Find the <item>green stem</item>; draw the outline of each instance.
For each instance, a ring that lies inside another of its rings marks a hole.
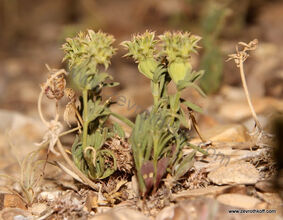
[[[170,124],[171,128],[174,124],[174,123],[176,116],[173,116],[178,113],[174,112],[172,113],[174,114],[171,114]],[[181,93],[182,92],[178,91],[175,93],[177,94],[176,97],[179,97],[180,100]],[[181,108],[181,106],[178,107]]]
[[[156,183],[157,173],[157,169],[158,155],[159,157],[158,152],[159,154],[158,149],[158,138],[154,137],[153,138],[153,144],[154,148],[153,146],[154,150],[153,155],[154,171],[154,190],[153,190],[155,194],[156,188]]]
[[[110,114],[115,117],[129,126],[129,127],[134,128],[134,123],[125,117],[116,113],[112,112]]]
[[[88,105],[87,107],[88,99],[88,91],[89,90],[85,89],[83,91],[83,133],[82,144],[83,152],[86,148],[87,142],[88,128],[88,124],[89,124],[87,119],[88,117]]]
[[[159,101],[159,84],[155,82],[151,81],[152,95],[153,95],[154,103],[154,109],[156,109]]]
[[[208,152],[200,147],[196,145],[189,143],[188,142],[188,146],[195,150],[196,150],[200,152],[205,155],[208,155]]]

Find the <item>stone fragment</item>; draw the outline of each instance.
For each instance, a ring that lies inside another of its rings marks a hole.
[[[202,133],[205,139],[214,142],[245,142],[249,141],[250,138],[247,132],[247,130],[243,125],[237,124],[231,124],[229,125],[220,125],[212,128]]]
[[[219,185],[228,184],[254,184],[259,180],[260,176],[258,171],[252,164],[242,161],[240,161],[236,163],[230,163],[229,162],[227,166],[221,166],[212,171],[208,174],[208,178],[214,183]]]
[[[15,208],[26,209],[26,205],[25,204],[21,198],[19,198],[19,196],[12,194],[4,194],[4,198],[3,205],[4,208]]]
[[[217,200],[221,203],[234,207],[246,209],[250,209],[255,208],[257,204],[261,203],[261,201],[259,199],[249,196],[246,195],[229,193],[230,194],[223,194],[217,197]]]
[[[4,208],[0,213],[0,220],[32,220],[34,219],[32,215],[28,212],[24,210],[17,208]]]
[[[44,211],[46,211],[47,207],[48,208],[46,204],[44,203],[34,203],[29,209],[29,210],[33,215],[37,216],[41,216]]]
[[[208,187],[196,189],[183,191],[172,195],[172,199],[175,200],[183,198],[198,197],[198,196],[213,195],[217,195],[223,192],[231,186],[208,186]]]

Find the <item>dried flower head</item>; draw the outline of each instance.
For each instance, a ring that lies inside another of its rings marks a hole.
[[[44,94],[48,97],[46,98],[60,100],[64,95],[64,91],[66,86],[65,73],[61,73],[63,74],[58,75],[50,80],[49,82],[48,80],[48,85],[45,85],[45,83],[42,84],[41,87],[44,88]],[[48,79],[50,79],[51,75],[50,76],[49,74]],[[54,72],[53,70],[52,72]]]
[[[253,40],[248,43],[248,44],[243,42],[239,42],[236,48],[237,53],[236,54],[232,54],[228,55],[229,59],[228,57],[227,61],[234,60],[238,68],[241,65],[239,64],[245,62],[245,61],[249,56],[248,51],[252,51],[256,49],[258,45],[258,40],[256,39]],[[242,46],[243,48],[243,49],[239,51],[239,49],[238,45]]]

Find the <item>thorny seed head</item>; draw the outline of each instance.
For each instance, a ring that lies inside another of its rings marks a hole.
[[[145,60],[150,58],[150,59],[154,58],[154,57],[156,53],[156,47],[155,47],[158,42],[158,41],[154,39],[155,37],[155,33],[153,32],[147,31],[143,34],[134,36],[133,37],[131,41],[125,41],[120,44],[130,51],[124,56],[132,56],[137,63],[138,63]]]
[[[86,63],[89,64],[91,69],[95,72],[97,72],[97,67],[99,64],[104,65],[105,69],[109,68],[110,59],[114,54],[116,50],[111,46],[115,40],[113,36],[102,32],[101,31],[95,32],[92,30],[88,30],[86,33],[80,32],[77,37],[73,38],[67,38],[65,43],[62,47],[65,53],[65,57],[64,57],[63,61],[67,60],[69,64],[69,68],[71,69],[75,66],[79,66]]]
[[[193,52],[197,53],[196,49],[199,48],[198,43],[201,39],[202,38],[196,35],[191,35],[190,33],[186,32],[185,33],[179,32],[165,32],[164,34],[159,36],[160,39],[162,43],[162,49],[161,54],[166,56],[169,63],[171,63],[177,61],[188,62],[188,60]]]
[[[237,66],[238,67],[239,67],[241,63],[245,62],[245,61],[249,56],[248,51],[252,51],[256,49],[258,45],[258,40],[256,39],[253,40],[248,43],[248,44],[243,42],[239,42],[236,48],[237,53],[235,54],[231,54],[227,56],[229,57],[226,61],[234,60]],[[243,47],[243,48],[240,52],[238,46],[239,45]]]

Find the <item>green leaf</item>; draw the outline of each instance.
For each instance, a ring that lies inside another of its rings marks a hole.
[[[189,83],[188,86],[192,87],[198,91],[203,97],[206,97],[206,95],[202,90],[200,87],[193,83]]]
[[[188,120],[185,115],[185,113],[181,107],[181,111],[179,116],[178,114],[178,117],[177,117],[180,121],[183,126],[189,129],[191,128],[188,122]]]
[[[103,168],[103,173],[97,178],[102,179],[106,178],[114,173],[117,169],[117,163],[116,158],[112,151],[108,150],[101,150],[98,152],[98,156],[108,155],[109,156],[113,159],[113,167],[108,167],[104,172],[104,170]],[[101,167],[105,166],[104,165],[104,163],[99,166]]]
[[[188,143],[188,146],[193,149],[198,151],[205,155],[208,155],[208,152],[205,150],[201,148],[200,147],[190,143]]]
[[[162,74],[166,72],[166,69],[161,65],[159,65],[155,70],[153,76],[153,82],[157,83],[159,82],[162,75]]]
[[[180,107],[180,94],[178,91],[175,95],[171,96],[169,96],[170,108],[174,113],[177,113],[179,111]]]
[[[177,90],[180,91],[186,88],[186,86],[187,88],[190,82],[185,80],[180,80],[179,82],[178,80],[177,86]]]
[[[195,161],[194,157],[195,155],[195,151],[191,153],[185,157],[184,157],[182,161],[176,169],[174,176],[175,180],[178,180],[179,179],[189,171],[193,165]]]
[[[113,79],[113,77],[107,73],[98,73],[100,74],[95,74],[89,77],[88,76],[87,84],[87,86],[86,84],[88,90],[93,90],[93,89],[101,84],[108,79]]]
[[[203,109],[202,111],[201,107],[200,107],[195,104],[190,102],[190,101],[186,101],[182,103],[184,104],[189,108],[197,112],[202,113],[203,113]]]
[[[81,142],[79,142],[79,138],[77,135],[71,149],[72,155],[73,160],[75,164],[83,173],[87,174],[87,166],[86,162],[84,158],[82,146]]]
[[[113,129],[115,134],[117,134],[120,138],[124,139],[125,137],[125,133],[121,126],[116,122],[114,122],[113,125]]]

